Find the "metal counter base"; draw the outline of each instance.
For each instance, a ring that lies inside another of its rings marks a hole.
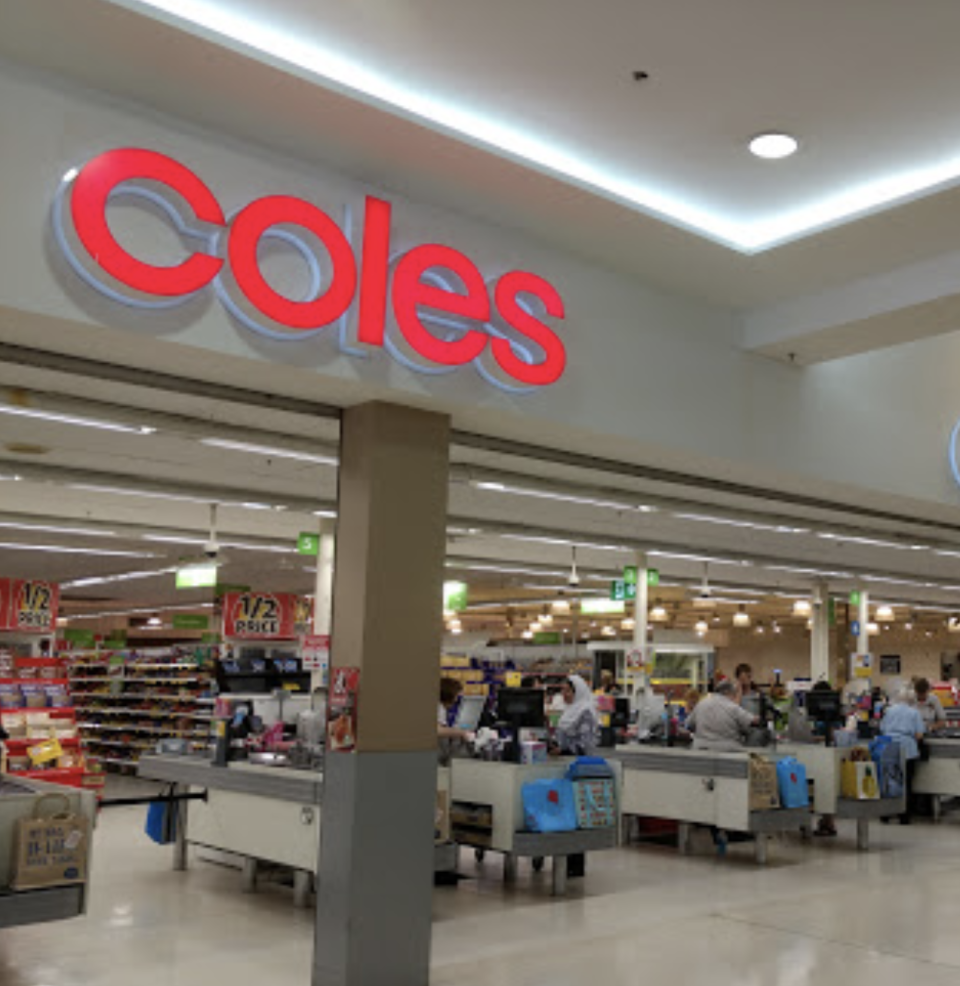
[[[857,800],[840,797],[837,801],[836,818],[856,821],[857,829],[857,850],[866,852],[869,848],[869,825],[871,821],[903,814],[906,810],[906,798],[887,798],[876,800]]]
[[[568,873],[567,867],[568,857],[583,855],[591,852],[615,848],[618,844],[618,831],[613,827],[593,830],[583,829],[569,832],[551,833],[517,832],[513,834],[511,851],[492,849],[479,843],[474,844],[462,838],[458,840],[460,845],[476,848],[478,861],[482,859],[487,851],[503,852],[504,860],[504,879],[508,884],[516,880],[518,859],[529,858],[533,860],[535,869],[539,869],[547,858],[552,859],[552,895],[561,896],[566,894]]]
[[[80,885],[43,889],[13,893],[0,893],[0,929],[63,920],[81,916],[85,911],[85,888]]]

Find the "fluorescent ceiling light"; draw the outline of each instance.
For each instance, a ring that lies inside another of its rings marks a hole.
[[[877,607],[875,614],[876,619],[883,621],[890,621],[895,619],[895,614],[893,609],[890,605],[882,604]]]
[[[337,512],[333,510],[317,510],[312,512],[312,515],[323,518],[337,518]]]
[[[529,127],[498,120],[451,101],[442,93],[413,89],[403,78],[384,75],[368,60],[351,59],[341,52],[333,37],[326,43],[285,28],[265,15],[257,17],[217,0],[112,0],[116,5],[135,10],[152,10],[177,26],[192,26],[217,37],[221,44],[265,56],[262,60],[303,78],[309,78],[373,104],[390,108],[466,140],[469,144],[486,148],[632,208],[655,216],[744,253],[756,253],[921,194],[960,179],[960,154],[843,189],[840,193],[756,220],[744,222],[655,187],[609,171],[600,164],[585,158],[580,148],[552,143],[532,133]]]
[[[295,547],[275,545],[259,545],[250,543],[218,540],[218,547],[240,550],[293,554],[299,553]],[[207,539],[182,537],[170,535],[143,535],[142,539],[148,541],[187,545],[193,545],[204,546],[209,543]]]
[[[769,160],[777,160],[789,157],[796,153],[799,148],[799,141],[793,136],[783,133],[772,132],[757,135],[750,140],[748,145],[751,153],[757,157]]]
[[[114,538],[118,536],[115,532],[103,530],[57,526],[52,526],[37,524],[0,521],[0,528],[48,533],[80,535],[85,536]]]
[[[805,617],[810,615],[812,611],[812,605],[809,599],[798,599],[794,601],[793,610],[793,616]]]
[[[0,476],[0,481],[11,481],[16,482],[21,481],[21,477],[19,475],[5,474]]]
[[[655,508],[630,502],[585,496],[531,488],[507,485],[498,482],[474,481],[472,485],[481,490],[498,492],[514,495],[553,500],[581,505],[595,506],[623,511],[653,512]]]
[[[919,544],[911,544],[868,537],[845,535],[828,532],[819,532],[816,536],[822,539],[846,543],[887,548],[898,550],[909,550],[916,551],[929,549],[929,545]]]
[[[150,578],[170,574],[178,570],[172,566],[161,570],[136,571],[96,577],[91,577],[71,580],[61,583],[61,589],[81,588],[96,585]]]
[[[657,550],[648,551],[648,555],[674,560],[690,561],[741,566],[749,566],[749,562],[742,560],[723,558],[712,556],[683,553],[679,553]]]
[[[12,542],[0,542],[0,548],[11,550],[36,551],[41,552],[79,554],[97,556],[104,556],[142,558],[149,558],[156,557],[153,553],[107,549],[38,544],[32,544]]]
[[[801,567],[781,565],[766,565],[765,568],[771,571],[780,571],[803,575],[848,579],[853,578],[852,574],[848,572],[821,569],[809,567]]]
[[[122,610],[106,611],[91,613],[87,612],[67,615],[70,620],[85,619],[97,619],[105,617],[140,615],[150,613],[186,610],[194,611],[199,608],[211,608],[215,605],[210,602],[188,604],[159,606],[147,608],[134,608]]]
[[[69,488],[90,492],[149,498],[210,505],[215,504],[222,506],[235,506],[253,510],[285,510],[285,507],[255,502],[244,502],[227,500],[217,497],[209,497],[163,492],[152,490],[84,484],[69,484]]]
[[[29,418],[57,423],[87,427],[115,432],[143,435],[153,434],[158,430],[152,427],[131,425],[74,415],[32,408],[6,405],[0,405],[0,413],[9,415]]]
[[[936,584],[922,581],[882,576],[865,575],[860,577],[867,582],[877,582],[893,584],[926,588],[939,588]]]
[[[729,518],[687,513],[675,513],[673,517],[683,520],[729,526],[777,533],[794,534],[809,533],[809,528],[775,524],[770,524]]]
[[[568,573],[564,571],[543,570],[521,567],[490,564],[472,564],[462,563],[455,560],[450,560],[445,563],[448,568],[511,574],[520,574],[547,577],[556,577],[565,578]]]
[[[545,544],[565,546],[572,546],[590,549],[625,552],[632,550],[623,546],[593,542],[577,541],[568,539],[534,535],[500,534],[499,536],[506,539]]]
[[[270,457],[284,458],[324,465],[338,465],[338,459],[330,455],[321,455],[287,448],[270,446],[216,438],[205,438],[200,440],[200,444],[232,451],[242,452]]]

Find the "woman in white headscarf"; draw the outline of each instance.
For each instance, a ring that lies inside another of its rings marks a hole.
[[[578,675],[572,675],[563,682],[561,693],[566,706],[557,727],[554,739],[554,753],[562,755],[583,756],[590,756],[594,754],[597,747],[599,723],[596,708],[595,698],[583,678]]]

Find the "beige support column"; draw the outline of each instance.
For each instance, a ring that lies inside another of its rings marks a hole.
[[[314,609],[313,634],[321,636],[330,636],[332,624],[333,587],[335,547],[335,522],[331,520],[322,520],[320,527],[320,536],[314,598]],[[326,675],[321,671],[313,671],[311,679],[311,688],[316,689],[326,684]]]
[[[814,586],[812,601],[811,664],[811,680],[815,683],[819,681],[830,681],[829,612],[829,593],[827,583],[819,580]]]
[[[425,986],[429,978],[437,754],[436,716],[442,628],[441,614],[447,516],[449,420],[444,416],[383,403],[372,403],[346,410],[342,424],[339,507],[333,614],[332,667],[360,669],[356,752],[326,754],[313,986]]]
[[[331,520],[323,520],[320,526],[320,536],[314,599],[314,623],[313,632],[317,635],[330,635],[332,626],[333,592],[335,546],[335,522]]]

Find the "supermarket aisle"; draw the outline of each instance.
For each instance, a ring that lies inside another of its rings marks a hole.
[[[496,861],[486,863],[484,876],[435,892],[435,986],[572,986],[600,980],[615,986],[664,980],[677,984],[709,983],[719,986],[799,986],[805,984],[948,986],[960,976],[960,942],[954,934],[960,819],[940,826],[889,827],[877,833],[878,849],[860,857],[839,843],[779,846],[767,871],[754,869],[748,847],[734,848],[728,861],[719,864],[708,854],[681,859],[671,849],[628,849],[594,859],[589,881],[563,903],[550,900],[547,874],[532,878],[524,868],[515,891],[503,893]],[[94,907],[87,920],[20,930],[0,935],[0,985],[18,986],[207,986],[212,981],[270,982],[272,986],[308,985],[313,915],[293,910],[288,888],[269,884],[254,898],[240,894],[238,873],[201,863],[185,876],[169,870],[169,851],[152,845],[141,835],[143,812],[123,808],[104,815],[98,835]],[[463,872],[477,874],[471,855],[463,855]]]

